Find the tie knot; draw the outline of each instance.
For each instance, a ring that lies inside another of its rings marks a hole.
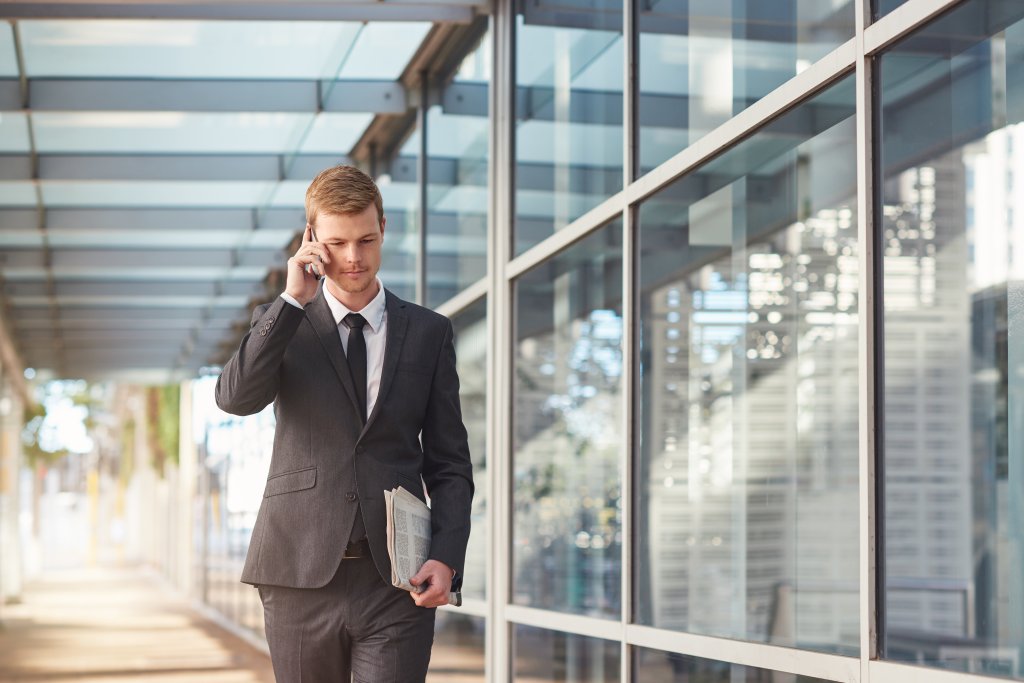
[[[343,320],[350,329],[361,329],[365,326],[367,322],[361,314],[355,313],[350,313],[345,316]]]

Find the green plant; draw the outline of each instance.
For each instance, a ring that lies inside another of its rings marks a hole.
[[[162,473],[167,460],[177,464],[179,452],[180,386],[176,384],[168,385],[149,387],[147,391],[147,423],[150,446],[154,455],[154,467]]]

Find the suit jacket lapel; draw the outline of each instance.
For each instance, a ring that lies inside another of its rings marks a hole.
[[[386,289],[387,333],[381,378],[377,397],[362,434],[371,426],[380,410],[395,374],[402,345],[405,337],[408,319],[404,309],[405,303]]]
[[[358,410],[358,404],[348,364],[343,351],[339,330],[329,306],[326,301],[322,288],[315,298],[306,307],[306,315],[313,327],[354,407]]]

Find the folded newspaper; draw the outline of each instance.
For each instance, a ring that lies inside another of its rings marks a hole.
[[[421,592],[426,586],[415,587],[409,581],[428,559],[431,541],[431,513],[426,504],[401,486],[390,491],[384,490],[387,523],[386,530],[387,547],[392,566],[392,585],[411,592]],[[461,593],[449,593],[449,604],[457,605],[461,604]]]

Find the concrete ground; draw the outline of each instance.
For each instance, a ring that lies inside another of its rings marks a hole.
[[[272,683],[274,679],[268,656],[195,612],[183,598],[170,594],[154,576],[133,568],[64,570],[49,572],[27,586],[21,604],[0,606],[0,680],[4,683],[169,683],[173,682],[232,683]]]

